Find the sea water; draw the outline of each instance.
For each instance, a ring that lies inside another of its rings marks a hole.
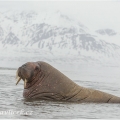
[[[103,119],[116,118],[120,118],[120,104],[96,103],[85,103],[67,102],[63,102],[39,100],[29,101],[24,99],[23,96],[23,81],[20,81],[20,82],[16,87],[15,82],[16,84],[15,76],[17,68],[13,69],[4,68],[0,68],[0,118],[24,118],[22,119],[31,118],[37,118],[41,119],[46,118],[66,118],[73,119],[80,118],[85,119],[92,118],[92,119],[96,118]],[[95,66],[93,67],[85,65],[80,65],[82,66],[77,66],[76,70],[73,70],[69,68],[68,70],[64,69],[61,69],[61,71],[75,82],[80,85],[86,87],[96,89],[113,94],[119,96],[120,96],[120,67],[114,66]]]

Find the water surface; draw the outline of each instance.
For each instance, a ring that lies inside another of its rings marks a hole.
[[[115,118],[120,118],[120,104],[108,104],[102,103],[104,104],[88,103],[83,103],[63,102],[57,102],[41,100],[32,101],[28,100],[25,100],[22,95],[23,91],[23,83],[22,81],[16,86],[15,76],[16,70],[12,69],[5,69],[1,68],[0,71],[0,118],[40,118],[68,118],[72,119],[79,118],[83,118],[87,119],[88,118],[98,118],[102,119]],[[73,79],[73,81],[80,85],[91,88],[97,89],[116,95],[120,96],[120,91],[119,72],[119,68],[111,67],[106,67],[104,68],[96,68],[96,70],[90,70],[90,68],[84,69],[78,72],[72,71],[63,71],[66,75]],[[6,116],[4,111],[8,111],[7,115]],[[14,114],[10,114],[10,112],[12,113],[13,112]],[[102,69],[106,71],[103,72]],[[110,74],[106,74],[108,73],[108,70]],[[18,112],[18,113],[14,113],[16,112]],[[75,79],[78,78],[80,79]],[[106,81],[104,80],[107,79]],[[116,81],[113,80],[115,79]],[[19,112],[22,111],[21,113]]]

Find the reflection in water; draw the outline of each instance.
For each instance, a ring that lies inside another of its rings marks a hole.
[[[15,80],[15,70],[0,70],[0,112],[1,114],[1,111],[13,111],[11,112],[19,111],[19,114],[15,113],[12,115],[2,115],[0,114],[0,118],[32,118],[30,119],[35,118],[67,118],[71,119],[78,118],[120,118],[120,104],[108,104],[102,103],[104,104],[88,103],[90,104],[85,103],[67,102],[54,101],[36,100],[25,100],[22,95],[23,93],[23,82],[21,81],[18,86],[15,85],[16,81]],[[88,87],[101,90],[112,94],[120,96],[120,89],[119,82],[114,83],[110,83],[103,81],[102,82],[96,81],[88,81],[87,79],[83,81],[81,80],[75,80],[76,83],[86,87]],[[31,111],[31,114],[20,114],[20,111],[30,113]],[[93,80],[92,79],[93,75],[95,78],[94,74],[91,75],[89,75],[89,79]],[[96,80],[98,77],[102,77],[100,76],[96,76]],[[84,77],[84,75],[82,76],[81,74],[81,77]]]

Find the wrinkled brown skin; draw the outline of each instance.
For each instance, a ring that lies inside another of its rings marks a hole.
[[[40,61],[38,62],[29,62],[25,64],[18,69],[18,74],[23,80],[27,79],[28,81],[25,88],[24,89],[23,94],[24,98],[29,98],[49,100],[67,101],[80,102],[85,102],[104,103],[120,103],[120,97],[115,96],[101,91],[83,87],[80,86],[75,83],[59,71],[47,63],[45,62]]]

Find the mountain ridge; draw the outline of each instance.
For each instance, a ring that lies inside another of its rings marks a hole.
[[[79,57],[82,56],[93,59],[95,59],[99,60],[103,58],[107,58],[107,59],[111,58],[120,59],[120,46],[113,43],[109,43],[105,41],[100,39],[97,35],[95,30],[95,34],[91,34],[90,30],[87,27],[80,23],[71,19],[67,16],[62,14],[59,12],[55,12],[55,14],[51,14],[45,13],[47,14],[41,14],[42,18],[40,18],[40,14],[37,13],[33,11],[28,13],[24,11],[20,13],[12,13],[6,17],[7,13],[4,15],[2,12],[2,18],[0,21],[0,43],[1,49],[7,50],[6,49],[6,48],[16,50],[21,48],[32,49],[42,50],[45,51],[49,51],[50,55],[52,54],[55,55],[60,55],[65,56],[67,55],[72,57],[74,55]],[[53,19],[55,18],[57,18],[51,23],[52,24],[45,22]],[[111,35],[113,31],[112,30],[107,32]],[[56,21],[56,25],[52,23],[55,21]],[[64,26],[65,22],[67,25]],[[60,23],[61,22],[60,26],[58,23]],[[98,31],[96,32],[100,32],[102,31]],[[115,33],[114,36],[116,35]]]

